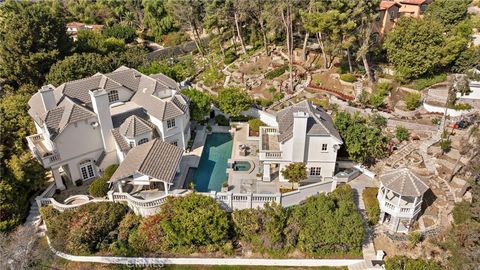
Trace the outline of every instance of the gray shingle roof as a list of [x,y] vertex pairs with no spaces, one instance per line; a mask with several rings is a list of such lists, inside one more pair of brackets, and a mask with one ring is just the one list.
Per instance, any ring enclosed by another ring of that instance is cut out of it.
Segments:
[[276,118],[277,122],[279,126],[279,134],[278,138],[281,143],[289,139],[293,136],[293,113],[301,111],[302,112],[308,113],[309,117],[307,123],[307,135],[330,135],[342,142],[341,136],[335,128],[331,117],[321,107],[317,107],[313,106],[311,102],[305,100],[300,102],[282,110],[277,113]]
[[50,110],[42,117],[51,135],[51,139],[54,140],[63,130],[68,124],[73,123],[93,117],[97,117],[95,113],[75,103],[71,100],[69,98],[65,98],[58,107]]
[[133,148],[128,153],[124,160],[109,181],[114,182],[133,176],[137,172],[162,181],[171,183],[173,180],[178,166],[182,157],[183,151],[181,148],[162,141],[157,139],[151,141]]
[[386,188],[391,190],[403,196],[414,196],[418,197],[424,194],[429,188],[421,179],[408,168],[402,168],[398,169],[392,170],[381,175],[379,178],[382,183]]
[[120,134],[118,129],[112,129],[111,131],[114,138],[117,144],[121,151],[126,152],[131,149],[125,138],[121,135]]
[[132,139],[137,136],[144,134],[148,132],[152,132],[155,128],[149,123],[145,120],[135,115],[131,115],[133,116],[128,117],[120,127],[118,130],[120,134],[128,138],[132,138]]
[[149,81],[144,82],[144,89],[139,89],[135,94],[132,99],[132,101],[145,109],[147,113],[162,121],[177,117],[182,115],[186,113],[188,109],[188,102],[182,95],[177,93],[173,97],[161,98],[158,97],[154,94],[167,89],[158,87],[165,87],[157,81],[150,78],[149,77]]

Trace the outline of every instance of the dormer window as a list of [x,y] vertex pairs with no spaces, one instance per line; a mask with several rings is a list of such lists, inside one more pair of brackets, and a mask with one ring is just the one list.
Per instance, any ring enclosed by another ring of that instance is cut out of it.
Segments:
[[170,129],[174,127],[175,127],[175,119],[169,119],[171,120],[167,120],[167,128]]
[[113,103],[118,101],[119,99],[119,95],[117,90],[112,90],[108,92],[108,95],[109,103]]
[[138,145],[140,145],[148,142],[149,141],[148,138],[144,138],[138,141]]
[[135,142],[134,141],[130,141],[129,144],[130,148],[136,147],[135,146]]

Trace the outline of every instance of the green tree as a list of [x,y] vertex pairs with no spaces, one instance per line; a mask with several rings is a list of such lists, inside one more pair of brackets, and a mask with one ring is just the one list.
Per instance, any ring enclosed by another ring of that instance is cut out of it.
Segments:
[[107,167],[104,172],[102,176],[96,179],[92,182],[88,188],[88,193],[93,196],[96,197],[105,197],[107,194],[109,190],[109,186],[108,182],[113,174],[116,170],[118,168],[118,164],[112,164]]
[[401,142],[409,139],[410,135],[410,133],[408,129],[402,126],[397,126],[395,131],[395,135],[397,139]]
[[365,118],[357,114],[352,115],[346,112],[338,112],[334,118],[334,123],[344,141],[344,146],[350,158],[358,162],[371,162],[376,158],[382,157],[384,154],[385,148],[387,144],[387,139],[380,128],[369,121]]
[[292,190],[294,186],[294,183],[298,183],[303,180],[307,179],[307,169],[305,163],[301,162],[296,162],[294,163],[289,163],[281,172],[282,176],[286,179],[291,183],[292,183]]
[[83,53],[79,54],[75,54],[71,55],[56,63],[51,67],[50,71],[46,77],[47,82],[57,86],[65,82],[85,78],[93,75],[97,73],[97,72],[104,73],[112,71],[111,63],[109,60],[107,63],[107,58],[99,54],[95,53]]
[[125,43],[123,40],[112,37],[107,37],[99,33],[93,31],[83,30],[79,30],[77,36],[77,42],[75,43],[76,47],[76,51],[81,53],[85,52],[88,53],[92,53],[107,54],[114,51],[123,51],[125,48]]
[[193,120],[199,121],[204,120],[205,116],[206,116],[210,113],[212,101],[209,95],[197,89],[193,88],[187,88],[182,90],[182,94],[186,95],[190,100],[190,113]]
[[148,29],[150,33],[154,36],[157,42],[161,40],[161,36],[165,35],[171,32],[179,30],[177,24],[173,15],[166,5],[166,1],[162,0],[141,0],[144,7],[144,18],[143,22]]
[[436,0],[429,4],[426,12],[425,16],[433,18],[440,21],[442,25],[449,29],[456,25],[467,18],[468,10],[471,0]]
[[443,29],[442,24],[433,19],[415,19],[406,17],[400,19],[393,30],[387,34],[383,45],[387,52],[387,56],[390,63],[394,65],[397,75],[404,79],[408,79],[417,78],[423,75],[431,75],[455,60],[460,53],[466,46],[468,42],[466,39],[458,37],[446,35]]
[[160,226],[165,234],[164,240],[168,247],[175,249],[198,247],[213,245],[222,246],[226,241],[228,236],[229,224],[227,213],[221,209],[219,204],[213,199],[209,197],[193,193],[183,197],[169,198],[162,207],[160,216],[166,217],[159,220]]
[[236,87],[227,87],[220,90],[216,102],[222,111],[230,116],[239,116],[241,112],[247,110],[250,106],[252,104],[252,100],[247,92]]
[[61,13],[51,9],[42,2],[16,1],[8,1],[0,5],[0,76],[17,85],[28,83],[39,85],[43,82],[44,77],[51,65],[66,55],[71,50],[71,42],[65,31],[65,23],[64,18]]
[[116,25],[105,27],[102,31],[103,35],[107,37],[111,37],[116,38],[122,40],[126,43],[130,43],[134,41],[136,36],[135,31],[133,28],[125,25],[119,24],[114,24]]
[[23,140],[28,135],[33,131],[33,124],[27,112],[29,107],[27,103],[31,87],[26,86],[17,90],[15,94],[6,94],[0,101],[0,138],[0,173],[1,177],[0,186],[0,231],[12,230],[15,226],[21,223],[28,213],[29,197],[32,193],[40,188],[46,180],[45,171],[31,156]]

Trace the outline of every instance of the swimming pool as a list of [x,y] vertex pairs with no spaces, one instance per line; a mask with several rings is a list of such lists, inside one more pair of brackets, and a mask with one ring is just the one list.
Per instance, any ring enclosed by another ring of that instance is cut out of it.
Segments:
[[201,192],[220,191],[223,183],[228,180],[226,171],[227,167],[227,163],[231,156],[233,143],[233,137],[228,133],[212,133],[207,136],[199,164],[194,176],[195,188],[196,190]]
[[247,161],[235,161],[235,162],[233,166],[234,171],[249,171],[251,167],[250,163]]

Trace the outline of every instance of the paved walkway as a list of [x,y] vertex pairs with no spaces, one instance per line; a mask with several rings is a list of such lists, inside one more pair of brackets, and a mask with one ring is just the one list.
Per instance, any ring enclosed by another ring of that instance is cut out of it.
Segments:
[[35,228],[41,222],[41,218],[38,206],[36,202],[34,197],[33,197],[31,198],[30,199],[30,210],[25,222],[24,225],[28,226],[33,225]]
[[[373,179],[361,174],[360,176],[348,183],[352,188],[354,195],[354,200],[357,207],[363,218],[366,235],[362,247],[362,251],[364,260],[366,261],[375,260],[376,254],[373,242],[373,229],[368,225],[363,198],[363,190],[367,187],[377,187],[377,186]],[[361,269],[367,269],[365,268],[358,268]]]

